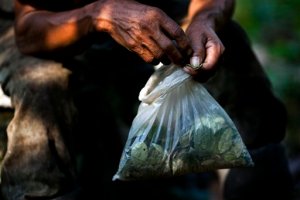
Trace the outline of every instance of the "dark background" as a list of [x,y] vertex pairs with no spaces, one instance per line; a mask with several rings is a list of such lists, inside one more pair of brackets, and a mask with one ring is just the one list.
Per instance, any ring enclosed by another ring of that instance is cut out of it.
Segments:
[[245,29],[252,41],[253,48],[257,56],[261,62],[273,85],[274,92],[283,102],[287,108],[288,116],[288,122],[285,140],[282,142],[286,147],[288,157],[291,171],[296,181],[296,188],[299,194],[300,168],[300,88],[300,17],[299,13],[300,7],[300,1],[296,0],[237,0],[236,8],[234,17]]
[[237,1],[237,7],[234,17],[245,29],[252,41],[254,50],[264,67],[273,85],[274,90],[276,94],[285,104],[287,108],[289,117],[287,131],[287,136],[284,142],[287,146],[289,156],[294,157],[299,155],[300,147],[300,88],[299,90],[300,82],[300,15],[299,17],[300,3],[298,0],[244,0],[242,1]]

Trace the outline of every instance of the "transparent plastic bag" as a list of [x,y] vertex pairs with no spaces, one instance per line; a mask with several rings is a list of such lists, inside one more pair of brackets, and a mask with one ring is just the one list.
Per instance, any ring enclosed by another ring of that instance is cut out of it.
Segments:
[[141,102],[137,114],[132,123],[116,174],[113,176],[113,180],[136,180],[149,179],[181,175],[189,173],[196,173],[225,168],[242,167],[254,166],[250,155],[243,142],[238,131],[230,118],[225,111],[207,91],[201,84],[195,81],[186,73],[180,68],[174,65],[163,65],[153,73],[144,87],[140,92],[139,99]]

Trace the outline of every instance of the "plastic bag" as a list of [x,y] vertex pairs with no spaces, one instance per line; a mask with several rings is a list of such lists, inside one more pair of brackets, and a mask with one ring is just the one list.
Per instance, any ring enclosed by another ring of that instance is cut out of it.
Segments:
[[139,97],[140,103],[137,114],[132,123],[116,174],[113,176],[113,180],[138,180],[168,177],[190,173],[196,173],[225,168],[253,166],[253,161],[241,138],[239,133],[234,124],[225,111],[207,91],[201,84],[195,81],[186,73],[180,68],[174,65],[165,66],[164,65],[155,71],[141,91]]

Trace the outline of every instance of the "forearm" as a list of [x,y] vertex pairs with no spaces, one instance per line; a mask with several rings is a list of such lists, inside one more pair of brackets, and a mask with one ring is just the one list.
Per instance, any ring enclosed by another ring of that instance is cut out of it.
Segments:
[[188,14],[184,22],[183,26],[186,27],[194,20],[198,20],[206,23],[210,23],[208,25],[216,31],[220,29],[228,20],[230,20],[233,14],[235,5],[235,0],[191,0],[191,2],[189,8]]
[[[63,56],[71,50],[75,49],[87,39],[93,38],[97,37],[99,33],[105,32],[118,43],[124,47],[140,56],[144,61],[150,63],[156,59],[161,60],[164,56],[176,64],[180,64],[184,58],[183,52],[191,52],[191,49],[188,38],[184,32],[176,22],[169,17],[161,9],[143,4],[133,0],[97,0],[92,3],[78,9],[61,12],[52,12],[36,9],[27,5],[17,4],[16,10],[17,12],[16,28],[17,43],[22,52],[33,55],[49,55],[53,53]],[[19,3],[22,0],[14,0]],[[176,44],[172,41],[176,41]]]
[[16,41],[19,48],[22,53],[33,55],[45,55],[64,51],[69,54],[69,51],[65,51],[66,50],[78,51],[84,45],[88,45],[86,39],[93,31],[92,20],[90,16],[91,10],[91,6],[87,6],[77,9],[61,12],[52,12],[40,10],[36,10],[29,6],[23,6],[19,4],[16,4],[16,9],[17,11],[15,27],[16,35]]

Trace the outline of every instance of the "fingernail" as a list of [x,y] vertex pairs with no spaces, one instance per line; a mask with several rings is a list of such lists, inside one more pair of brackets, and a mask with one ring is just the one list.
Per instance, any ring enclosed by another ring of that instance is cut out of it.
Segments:
[[200,64],[200,58],[197,56],[193,56],[190,60],[191,65],[195,67],[199,66]]

